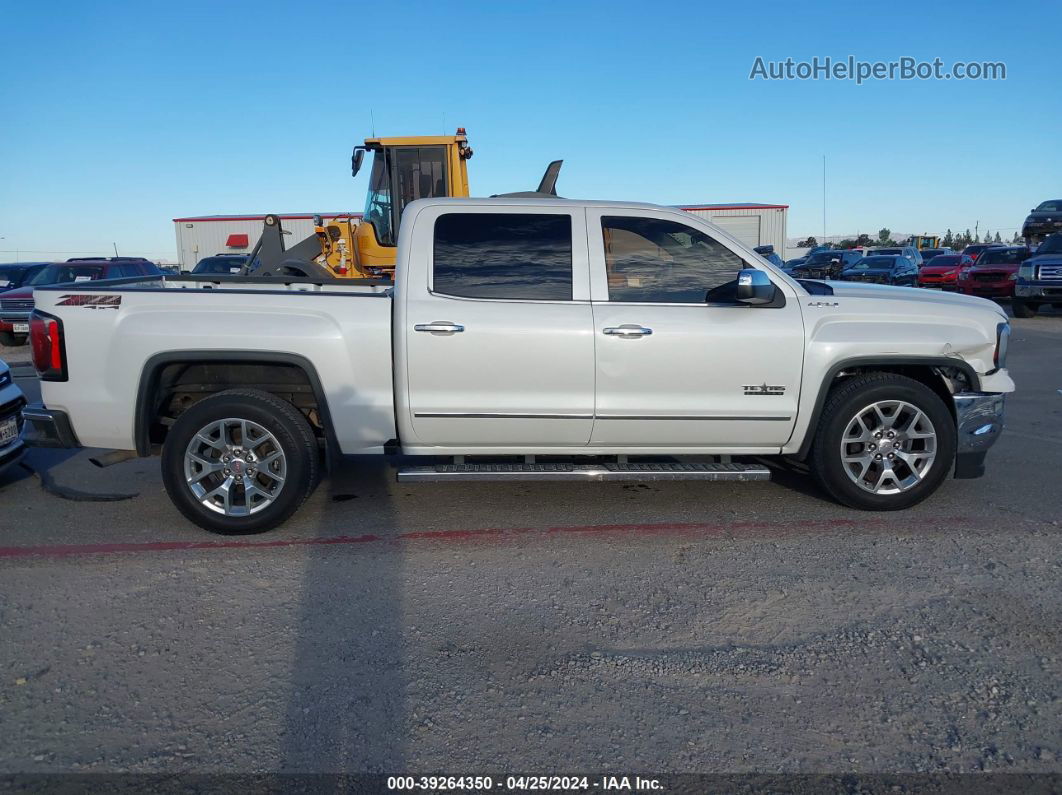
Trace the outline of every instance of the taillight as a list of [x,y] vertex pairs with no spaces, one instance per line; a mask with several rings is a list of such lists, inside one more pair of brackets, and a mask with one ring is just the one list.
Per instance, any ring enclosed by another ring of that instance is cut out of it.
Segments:
[[62,321],[58,318],[35,310],[30,317],[30,338],[33,364],[41,380],[50,381],[66,381],[68,377],[67,372],[65,347],[63,337]]

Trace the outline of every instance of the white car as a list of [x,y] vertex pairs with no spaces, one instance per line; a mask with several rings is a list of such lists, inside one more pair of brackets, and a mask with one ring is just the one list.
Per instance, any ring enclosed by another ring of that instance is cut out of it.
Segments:
[[401,224],[395,282],[278,278],[212,283],[207,276],[159,276],[130,283],[94,282],[37,289],[33,334],[44,404],[27,410],[36,443],[161,452],[164,483],[177,508],[199,525],[218,532],[255,532],[277,525],[293,513],[317,483],[319,467],[346,453],[453,457],[453,463],[400,466],[399,480],[587,479],[592,480],[753,480],[771,477],[759,456],[802,458],[825,490],[845,505],[874,510],[904,509],[931,495],[949,475],[979,476],[986,451],[1002,430],[1004,395],[1015,388],[1005,366],[1009,326],[1002,309],[983,299],[871,284],[797,282],[710,222],[675,209],[645,204],[521,198],[419,200],[408,205]]
[[21,390],[15,383],[13,377],[7,364],[0,359],[0,471],[17,462],[24,452],[23,435],[24,423],[22,411],[26,401]]

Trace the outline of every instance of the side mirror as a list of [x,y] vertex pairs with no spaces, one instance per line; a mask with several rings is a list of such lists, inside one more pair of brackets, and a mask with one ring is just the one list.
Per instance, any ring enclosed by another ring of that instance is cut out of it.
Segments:
[[767,304],[774,300],[776,288],[765,272],[754,269],[744,269],[738,273],[736,292],[736,298],[738,302],[754,305]]
[[352,177],[356,176],[362,166],[365,154],[364,148],[357,148],[352,152],[351,165],[351,169]]

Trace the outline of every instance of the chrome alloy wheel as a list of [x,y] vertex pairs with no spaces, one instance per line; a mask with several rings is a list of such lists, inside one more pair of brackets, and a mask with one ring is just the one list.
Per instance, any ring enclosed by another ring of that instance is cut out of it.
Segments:
[[863,489],[874,494],[889,495],[907,491],[921,482],[931,468],[937,454],[937,434],[927,414],[911,403],[898,400],[886,400],[876,402],[858,411],[847,424],[840,445],[840,453],[844,469],[849,478]]
[[276,437],[264,427],[252,421],[236,418],[227,418],[214,421],[200,429],[188,444],[184,457],[184,474],[188,486],[197,500],[210,510],[229,516],[246,516],[257,512],[272,504],[283,488],[287,471],[286,457]]

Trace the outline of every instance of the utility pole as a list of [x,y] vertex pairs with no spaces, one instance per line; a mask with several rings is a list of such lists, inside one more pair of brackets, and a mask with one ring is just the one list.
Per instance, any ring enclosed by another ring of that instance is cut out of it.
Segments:
[[978,233],[979,225],[979,220],[975,222],[975,236],[974,240],[977,241],[979,240],[979,231]]
[[826,157],[824,153],[823,158],[823,237],[822,244],[825,245],[827,241],[826,240]]

